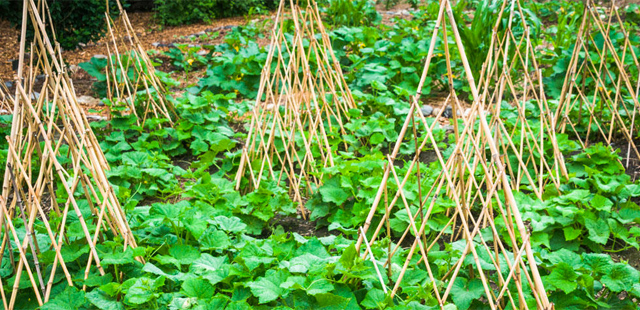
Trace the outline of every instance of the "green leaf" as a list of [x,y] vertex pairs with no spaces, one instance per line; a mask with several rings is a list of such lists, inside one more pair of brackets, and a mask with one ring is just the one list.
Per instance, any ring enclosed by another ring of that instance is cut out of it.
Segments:
[[292,258],[289,262],[289,266],[288,268],[291,273],[307,273],[312,266],[317,265],[321,260],[320,258],[312,254],[308,253],[304,253],[303,255]]
[[309,295],[313,295],[314,296],[320,294],[328,293],[332,291],[334,288],[332,284],[327,279],[321,278],[323,279],[318,279],[313,281],[306,289],[306,291]]
[[177,275],[172,275],[165,272],[150,262],[147,262],[144,266],[142,270],[149,273],[159,276],[163,276],[175,282],[180,280],[181,273],[175,274]]
[[578,278],[578,275],[573,268],[568,264],[564,262],[559,262],[561,263],[557,264],[549,276],[546,277],[547,283],[552,285],[568,294],[572,292],[577,288],[577,284],[575,280]]
[[611,291],[616,292],[621,292],[625,290],[630,289],[634,284],[638,282],[639,275],[638,277],[639,272],[632,267],[626,264],[618,263],[613,265],[610,271],[601,278],[601,282],[608,287]]
[[338,310],[351,309],[353,308],[348,308],[350,299],[345,297],[328,293],[330,294],[319,294],[315,296],[317,304],[317,309],[322,310]]
[[167,170],[158,168],[144,168],[146,169],[142,169],[142,171],[150,175],[150,176],[157,177],[164,181],[169,181],[174,177],[173,174],[169,173]]
[[355,261],[358,256],[358,254],[356,250],[355,243],[352,243],[350,246],[345,249],[342,255],[339,260],[339,261],[345,268],[350,269],[355,263]]
[[635,283],[630,291],[631,294],[636,297],[640,297],[640,283]]
[[252,294],[259,299],[260,304],[268,303],[286,295],[289,291],[279,286],[286,281],[289,275],[286,271],[280,270],[276,271],[270,268],[264,277],[260,277],[257,281],[247,283],[247,285],[251,290]]
[[128,289],[125,298],[125,303],[135,305],[140,305],[145,303],[155,298],[154,294],[156,290],[164,284],[165,279],[164,277],[160,277],[154,280],[149,278],[143,277],[135,280],[134,284]]
[[169,253],[182,265],[189,265],[191,264],[200,257],[200,252],[195,248],[191,246],[187,245],[174,245],[169,249]]
[[43,305],[40,309],[45,310],[57,310],[80,309],[86,309],[87,298],[86,300],[84,291],[80,291],[74,287],[67,286],[65,290],[57,295],[51,300]]
[[131,263],[135,261],[133,257],[133,252],[131,248],[127,248],[125,252],[119,252],[123,249],[117,249],[115,253],[108,253],[104,254],[102,258],[101,263],[106,266],[113,265],[123,265]]
[[574,190],[570,192],[570,193],[560,197],[563,199],[574,203],[587,201],[588,196],[589,197],[590,193],[588,190],[584,190],[580,189],[582,190]]
[[338,178],[332,178],[323,185],[319,190],[324,202],[334,203],[339,206],[343,204],[350,197],[349,193],[342,189]]
[[482,282],[478,279],[473,279],[470,281],[464,278],[458,277],[454,282],[451,290],[452,298],[456,306],[461,310],[467,310],[470,306],[473,301],[481,297],[485,294],[484,288]]
[[599,211],[611,212],[611,207],[613,206],[613,202],[612,202],[607,198],[598,194],[596,194],[590,201],[590,205],[594,208]]
[[215,289],[207,280],[203,279],[195,278],[187,279],[182,285],[182,291],[186,296],[201,299],[207,299],[212,298],[215,292]]
[[201,257],[192,264],[191,269],[194,273],[201,276],[205,279],[209,281],[211,285],[215,285],[226,278],[228,275],[228,266],[226,263],[227,256],[215,257],[207,253],[203,253]]
[[368,309],[384,309],[385,307],[385,300],[387,296],[386,295],[382,290],[378,289],[372,289],[367,292],[367,293],[364,299],[361,304]]
[[203,274],[208,272],[215,271],[219,270],[224,264],[227,258],[226,256],[217,257],[213,257],[213,256],[207,253],[203,253],[200,258],[193,262],[191,269],[198,274]]
[[222,249],[223,250],[228,248],[231,246],[231,242],[229,238],[226,233],[213,227],[209,227],[204,233],[199,240],[198,240],[201,246],[201,250],[218,250]]
[[583,265],[588,269],[594,274],[599,275],[608,274],[610,271],[613,264],[612,258],[608,254],[594,253],[586,253],[582,255],[583,259]]
[[577,229],[573,227],[569,226],[563,229],[564,234],[566,241],[569,241],[574,240],[579,237],[582,233],[582,229]]
[[215,216],[214,223],[215,223],[223,230],[228,232],[235,233],[243,231],[247,226],[247,225],[242,222],[242,220],[236,217],[217,216],[216,218]]
[[83,283],[89,287],[93,287],[100,286],[110,283],[113,279],[112,275],[107,273],[103,277],[98,274],[93,274],[88,277]]
[[123,310],[125,309],[122,303],[108,296],[102,292],[98,290],[94,290],[91,292],[86,294],[86,298],[97,308],[103,310]]
[[195,210],[190,210],[185,214],[185,218],[182,219],[182,222],[189,231],[193,236],[194,238],[199,239],[203,235],[206,230],[208,226],[207,221],[202,218]]
[[606,244],[609,238],[610,233],[610,229],[607,223],[604,219],[600,218],[593,220],[589,218],[585,218],[585,225],[589,232],[589,239],[599,244]]
[[546,258],[554,265],[556,265],[564,262],[572,266],[578,265],[581,261],[580,255],[572,251],[565,249],[561,249],[559,250],[548,254]]

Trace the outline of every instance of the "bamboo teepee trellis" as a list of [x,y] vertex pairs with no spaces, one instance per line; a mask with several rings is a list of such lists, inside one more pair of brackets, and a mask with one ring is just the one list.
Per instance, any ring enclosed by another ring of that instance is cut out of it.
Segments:
[[[494,140],[501,151],[506,155],[505,164],[511,179],[512,189],[517,190],[522,187],[535,193],[538,198],[542,198],[542,193],[545,187],[550,182],[558,191],[561,183],[568,180],[568,176],[563,155],[557,143],[556,133],[552,123],[552,114],[543,87],[542,73],[536,60],[535,49],[530,39],[531,29],[527,22],[519,0],[503,1],[503,3],[493,30],[491,48],[485,62],[485,66],[479,81],[479,91],[482,97],[481,101],[492,116],[490,124],[494,133]],[[507,23],[505,29],[498,29],[502,22],[508,8]],[[521,33],[515,34],[513,29],[522,29]],[[509,111],[503,111],[503,104],[506,104]],[[535,120],[531,115],[537,115]]]
[[[623,140],[627,143],[626,164],[628,166],[631,154],[640,159],[640,153],[634,140],[640,128],[637,118],[640,106],[638,95],[640,88],[640,64],[630,39],[631,34],[627,31],[614,0],[609,9],[597,7],[592,0],[586,0],[582,21],[563,86],[554,120],[557,130],[574,134],[583,149],[595,142],[602,141],[609,146],[615,141]],[[622,44],[611,39],[619,34],[623,37]]]
[[[248,175],[249,181],[248,188],[258,188],[265,178],[272,178],[287,181],[293,198],[302,207],[304,197],[318,186],[322,176],[322,168],[334,165],[333,158],[339,148],[346,149],[346,145],[335,145],[335,137],[346,133],[343,126],[348,119],[348,111],[356,105],[345,81],[339,64],[333,52],[329,38],[323,26],[319,11],[314,1],[308,1],[307,7],[300,7],[295,0],[282,0],[279,7],[272,36],[271,46],[266,63],[263,68],[261,81],[248,135],[236,179],[238,190],[242,185],[243,178]],[[291,12],[291,20],[285,17],[285,2],[290,2]],[[293,37],[287,36],[287,26],[293,23]]]
[[164,118],[171,122],[176,114],[173,104],[165,98],[166,91],[162,83],[156,74],[155,69],[137,36],[131,24],[126,11],[122,7],[120,0],[106,0],[107,10],[112,2],[118,5],[119,15],[115,21],[108,10],[105,14],[107,29],[106,49],[108,53],[106,73],[107,83],[107,95],[112,104],[112,109],[119,109],[118,113],[134,114],[138,125],[142,126],[149,117]]
[[[381,265],[386,268],[389,281],[394,284],[390,294],[395,297],[400,291],[404,275],[410,265],[426,270],[428,277],[428,287],[433,295],[433,302],[443,309],[451,300],[452,286],[468,283],[458,276],[466,271],[468,279],[482,286],[482,302],[492,309],[528,309],[532,303],[538,309],[552,309],[538,271],[529,240],[530,234],[522,220],[505,165],[502,160],[499,147],[494,138],[495,132],[490,126],[459,36],[449,0],[442,0],[423,75],[428,72],[438,36],[442,30],[445,54],[449,60],[447,20],[459,51],[474,101],[463,130],[455,132],[457,137],[450,156],[446,159],[433,136],[433,126],[423,116],[419,106],[423,78],[393,152],[389,155],[382,182],[357,244],[358,250],[365,241],[364,257],[376,262],[371,249],[386,227],[386,234],[390,235],[390,221],[392,217],[402,216],[408,220],[406,229],[395,246],[391,243],[383,252],[387,256]],[[404,165],[405,175],[399,175],[394,162],[405,135],[411,130],[423,133],[416,144],[414,158]],[[400,272],[394,272],[392,266],[401,243],[413,241]],[[449,263],[432,255],[445,240],[456,245],[455,250],[447,253]],[[425,168],[420,156],[426,146],[434,149],[438,160]],[[408,183],[417,184],[417,194],[407,196]],[[382,275],[378,273],[384,289],[386,287]],[[417,251],[419,259],[412,258]],[[383,217],[374,222],[376,215]]]
[[[24,0],[18,79],[11,136],[7,138],[9,149],[0,202],[0,223],[2,243],[0,247],[0,259],[10,261],[13,277],[0,280],[0,294],[5,309],[15,309],[21,278],[28,277],[35,298],[40,305],[49,300],[53,285],[61,276],[71,287],[74,283],[70,268],[84,269],[85,280],[91,273],[105,274],[97,247],[99,243],[116,238],[123,240],[124,248],[137,247],[134,238],[113,189],[107,179],[105,174],[109,167],[85,116],[79,107],[71,80],[65,71],[59,46],[48,38],[45,28],[47,24],[46,2],[42,1],[38,5],[32,0]],[[74,264],[70,267],[63,256],[63,249],[74,244],[80,252],[82,247],[87,247],[87,253],[81,254],[79,259],[85,261],[87,265]],[[31,45],[31,59],[24,59],[26,47],[26,28],[30,21],[35,31],[34,41]],[[33,101],[31,94],[35,86],[34,77],[43,73],[46,78],[37,100]],[[5,285],[12,285],[11,295],[6,294]],[[45,261],[41,260],[42,256],[50,259]]]

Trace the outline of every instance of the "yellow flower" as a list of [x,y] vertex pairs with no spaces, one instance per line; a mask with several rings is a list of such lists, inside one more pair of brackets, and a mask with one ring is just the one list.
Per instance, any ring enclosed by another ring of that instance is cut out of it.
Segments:
[[418,31],[418,26],[417,26],[413,28],[415,31]]
[[194,61],[193,59],[188,59],[187,62],[189,65],[192,65]]
[[234,48],[236,51],[237,53],[239,51],[239,47],[238,46],[234,46]]

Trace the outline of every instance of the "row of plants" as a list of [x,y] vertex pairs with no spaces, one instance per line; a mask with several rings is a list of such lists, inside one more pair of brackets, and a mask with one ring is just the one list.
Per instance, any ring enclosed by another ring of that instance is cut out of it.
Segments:
[[[634,301],[638,296],[639,271],[627,263],[614,258],[616,253],[638,250],[640,209],[635,202],[637,184],[626,175],[617,155],[602,145],[596,145],[568,159],[571,181],[563,186],[560,193],[547,187],[544,203],[532,195],[520,193],[517,197],[526,220],[531,222],[533,233],[531,237],[539,262],[545,284],[557,309],[594,309],[605,307],[624,309],[637,309]],[[396,19],[392,26],[374,25],[364,15],[361,22],[334,23],[331,35],[335,52],[341,60],[347,78],[361,108],[347,128],[355,136],[372,138],[376,147],[364,144],[358,149],[359,157],[341,156],[334,167],[326,170],[325,183],[306,205],[317,225],[353,240],[357,235],[356,230],[364,221],[381,180],[384,158],[381,154],[397,137],[397,130],[407,112],[409,96],[418,84],[413,74],[420,72],[435,18],[432,5],[414,13],[412,20]],[[565,74],[567,64],[564,55],[571,54],[582,6],[577,2],[531,3],[524,11],[534,30],[537,44],[546,41],[555,43],[538,50],[545,75]],[[461,279],[460,290],[451,294],[457,309],[481,309],[486,306],[479,299],[483,293],[473,278]],[[470,2],[468,7],[477,6],[483,11],[467,21],[490,29],[496,20],[487,18],[495,12],[497,3],[481,8],[482,2]],[[446,87],[444,60],[439,50],[436,46],[435,71],[429,74],[428,85],[438,85],[438,80]],[[403,302],[382,299],[375,305],[357,297],[360,306],[366,308],[398,307]],[[575,154],[580,148],[566,135],[558,135],[562,153]],[[396,234],[403,232],[408,224],[406,216],[397,213],[390,226]],[[411,286],[425,287],[425,270],[415,267],[414,272],[423,276],[406,285],[406,292],[414,292]],[[464,48],[485,46],[490,38],[478,39],[470,31]],[[420,300],[424,310],[434,306],[432,295],[416,295],[415,300]],[[541,23],[562,18],[556,28],[542,30]],[[373,284],[370,295],[384,296],[381,286]],[[437,130],[436,135],[444,147],[447,136],[444,130]],[[465,91],[465,82],[454,80],[456,90]],[[232,54],[239,53],[246,45],[226,50]],[[385,239],[379,244],[383,250],[392,239]],[[448,247],[442,250],[455,257],[455,253]],[[462,15],[467,7],[459,6],[458,11]],[[540,115],[528,115],[533,121]],[[215,63],[209,68],[217,68],[221,63]],[[549,93],[552,98],[555,91],[551,87]],[[419,307],[415,302],[406,307]],[[384,258],[385,252],[380,251],[379,256]],[[464,33],[464,24],[459,30]]]
[[[263,31],[258,23],[236,28],[225,37],[225,43],[211,48],[209,55],[195,58],[198,51],[191,48],[176,49],[166,53],[180,74],[191,72],[196,64],[206,75],[174,101],[179,117],[173,128],[163,119],[151,119],[140,129],[132,117],[122,116],[106,121],[91,123],[112,168],[109,175],[140,247],[123,252],[121,239],[98,245],[107,276],[93,269],[85,282],[83,264],[89,257],[88,247],[78,240],[62,253],[77,286],[69,288],[62,276],[56,277],[51,299],[42,309],[438,309],[424,264],[411,264],[395,299],[385,295],[371,260],[362,260],[355,249],[358,228],[364,223],[381,181],[386,157],[408,112],[410,96],[415,90],[434,24],[432,4],[425,4],[410,20],[396,19],[392,26],[368,24],[334,24],[330,35],[358,104],[342,138],[351,148],[335,157],[335,166],[325,170],[323,184],[306,204],[316,229],[311,233],[286,226],[287,221],[301,222],[284,183],[263,182],[261,187],[245,196],[236,190],[233,179],[239,163],[246,122],[244,115],[251,109],[268,49],[255,43]],[[582,151],[566,134],[557,136],[568,163],[570,179],[557,190],[550,186],[545,191],[544,202],[525,190],[515,195],[524,218],[531,225],[531,240],[545,287],[557,309],[638,309],[635,299],[640,298],[640,271],[613,255],[639,249],[640,185],[626,174],[617,154],[601,144]],[[468,271],[473,262],[465,261],[445,309],[487,309],[478,276]],[[464,245],[461,240],[440,245],[428,254],[433,270],[444,273],[459,256]],[[391,233],[373,246],[375,257],[385,257],[409,223],[405,210],[392,214]],[[439,43],[426,95],[447,88],[446,65]],[[526,4],[530,13],[544,19],[574,5],[564,1]],[[38,308],[23,274],[18,309]],[[450,152],[451,133],[437,126],[434,135],[440,149]],[[402,247],[392,264],[392,280],[398,275],[408,251]],[[543,48],[548,71],[561,64],[560,55]],[[431,164],[421,180],[426,187],[440,171],[439,165]],[[415,197],[418,190],[417,179],[406,186],[406,196]],[[10,281],[11,267],[4,263],[0,268],[3,281]],[[410,158],[416,148],[409,145],[401,149],[402,158]],[[433,227],[443,224],[444,213],[435,213]],[[458,92],[467,90],[461,79],[453,79]],[[98,78],[102,69],[96,62],[90,73]],[[517,128],[514,118],[506,118],[506,127]],[[44,264],[54,257],[45,251],[41,260]],[[163,74],[163,81],[174,88],[177,84]],[[548,30],[541,37],[565,35]],[[11,118],[5,118],[0,125],[6,131]],[[46,240],[45,231],[38,229],[35,236]],[[468,39],[481,47],[484,39]],[[527,115],[533,122],[540,117],[534,113]],[[14,224],[19,230],[23,223],[16,218]],[[409,168],[397,167],[400,176]],[[380,221],[383,210],[373,220]],[[143,256],[145,264],[134,259]],[[458,77],[464,74],[455,66]]]

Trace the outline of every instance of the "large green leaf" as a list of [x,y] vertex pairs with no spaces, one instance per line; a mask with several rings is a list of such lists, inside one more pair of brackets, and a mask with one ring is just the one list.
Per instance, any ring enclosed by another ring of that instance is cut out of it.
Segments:
[[40,309],[45,310],[56,310],[79,309],[86,309],[87,300],[83,291],[80,291],[74,287],[68,287],[64,291],[58,294],[52,299],[48,302],[43,305]]
[[571,293],[577,288],[577,284],[575,280],[578,278],[578,275],[572,266],[564,262],[560,262],[560,263],[556,265],[550,275],[546,277],[546,282],[563,291],[567,294]]
[[187,245],[175,245],[170,248],[169,252],[180,264],[185,265],[190,265],[201,256],[200,252],[195,248],[191,246]]
[[281,287],[281,284],[286,281],[289,276],[288,272],[281,270],[276,271],[272,269],[269,269],[264,277],[260,277],[257,281],[247,283],[247,285],[251,290],[252,294],[258,298],[261,304],[267,303],[275,300],[280,297],[284,297],[288,294],[288,290]]
[[368,309],[384,309],[385,307],[385,301],[387,297],[387,296],[382,290],[378,289],[372,289],[367,292],[367,293],[363,301],[362,300],[362,305]]
[[600,217],[595,220],[587,218],[585,220],[585,225],[589,232],[589,239],[599,244],[606,244],[609,238],[610,233],[610,229],[607,221]]
[[609,273],[613,264],[612,257],[606,254],[592,253],[584,253],[583,256],[583,265],[594,274],[599,275],[603,275]]
[[610,212],[611,212],[611,207],[613,206],[613,202],[612,202],[607,198],[601,195],[596,194],[590,201],[590,205],[597,210],[601,211]]
[[201,246],[201,250],[206,250],[204,251],[213,250],[224,250],[228,248],[232,245],[230,239],[225,232],[218,229],[214,227],[209,227],[202,235],[199,240]]
[[473,301],[474,300],[478,299],[485,294],[483,285],[480,279],[473,279],[469,281],[464,278],[458,277],[454,282],[451,290],[452,298],[456,306],[461,310],[467,310],[470,306]]
[[208,299],[212,297],[215,293],[215,289],[207,280],[199,278],[194,278],[188,279],[182,284],[182,291],[186,296],[201,299]]
[[342,205],[350,197],[349,193],[342,189],[338,178],[332,178],[323,185],[319,190],[322,196],[324,202],[334,203],[337,205]]
[[165,277],[160,277],[154,280],[154,279],[143,277],[135,280],[134,284],[128,289],[125,298],[125,303],[132,305],[140,305],[148,302],[155,298],[155,293],[158,288],[164,286]]
[[610,271],[601,278],[601,282],[608,287],[611,291],[615,292],[619,292],[633,288],[634,283],[637,283],[639,276],[638,277],[639,272],[632,267],[626,264],[621,263],[617,263],[611,267]]
[[226,262],[226,256],[214,257],[207,253],[203,253],[202,256],[191,265],[191,270],[196,274],[201,276],[205,279],[209,281],[211,285],[215,285],[226,278],[228,275],[228,269],[229,265]]
[[95,306],[99,309],[104,310],[124,310],[124,307],[121,302],[118,301],[114,298],[110,297],[98,290],[95,290],[86,294],[86,298]]

